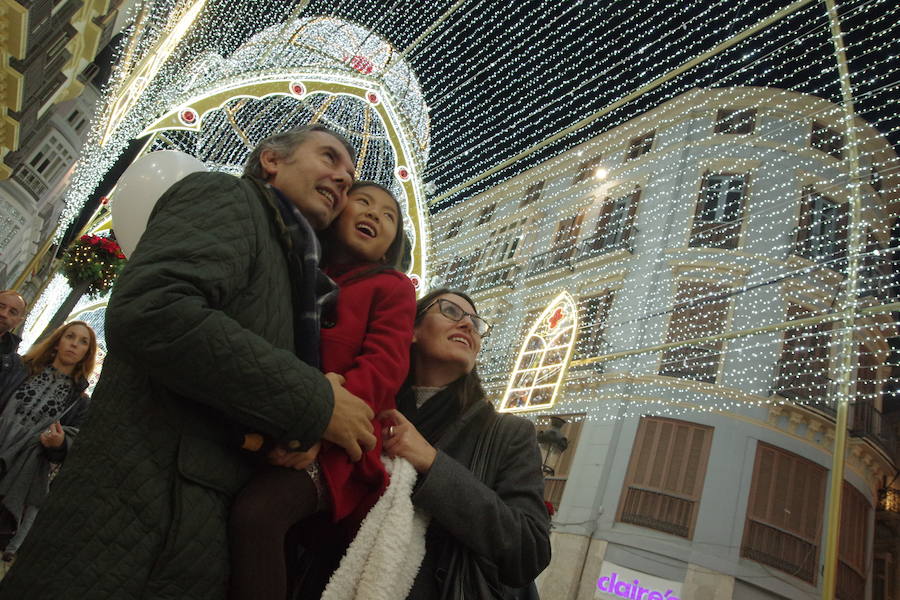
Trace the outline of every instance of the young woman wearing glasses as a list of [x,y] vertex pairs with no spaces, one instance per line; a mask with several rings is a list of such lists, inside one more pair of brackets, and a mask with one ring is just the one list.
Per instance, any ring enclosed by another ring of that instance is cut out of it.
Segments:
[[[476,367],[476,357],[491,326],[478,316],[471,298],[462,293],[440,288],[418,301],[411,357],[411,369],[407,383],[397,399],[398,409],[386,415],[395,423],[385,431],[384,449],[390,455],[406,458],[420,474],[413,495],[413,503],[432,515],[426,539],[426,555],[408,599],[442,598],[457,578],[449,564],[453,554],[463,547],[477,563],[495,598],[520,597],[514,589],[528,586],[550,561],[549,520],[543,500],[543,481],[533,425],[527,420],[506,415],[502,420],[485,397]],[[488,461],[497,466],[484,484],[469,469],[479,436],[497,420],[501,419]],[[485,592],[476,586],[463,589],[464,597],[484,597]]]

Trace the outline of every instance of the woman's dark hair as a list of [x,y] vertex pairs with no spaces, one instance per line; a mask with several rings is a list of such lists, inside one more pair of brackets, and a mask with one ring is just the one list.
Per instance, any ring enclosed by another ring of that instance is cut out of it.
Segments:
[[[351,187],[347,194],[362,188],[373,187],[385,192],[394,202],[398,213],[397,231],[394,238],[386,251],[383,262],[374,265],[372,269],[367,270],[352,278],[358,279],[370,276],[389,269],[394,269],[404,273],[410,264],[410,243],[403,227],[402,212],[398,201],[392,192],[384,185],[371,181],[357,181]],[[327,264],[336,242],[332,225],[320,234],[323,250],[323,264]]]
[[[448,391],[460,401],[460,411],[463,412],[473,404],[480,401],[486,401],[486,394],[483,388],[482,382],[478,373],[476,364],[471,371],[447,385]],[[417,309],[414,324],[418,325],[424,317],[431,304],[438,298],[444,295],[451,294],[458,296],[464,299],[477,311],[476,305],[470,297],[464,292],[448,288],[438,288],[430,292],[417,301]],[[411,356],[409,380],[411,383],[415,370],[415,354],[411,351]]]

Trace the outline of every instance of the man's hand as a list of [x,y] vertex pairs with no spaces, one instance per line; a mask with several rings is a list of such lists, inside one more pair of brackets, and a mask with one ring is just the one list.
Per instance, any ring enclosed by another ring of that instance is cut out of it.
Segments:
[[321,443],[317,442],[308,451],[290,451],[282,446],[278,446],[270,451],[267,456],[268,462],[273,465],[299,470],[303,470],[314,461],[321,448]]
[[334,409],[328,425],[322,438],[344,448],[353,462],[359,461],[364,452],[374,449],[376,441],[371,421],[374,416],[372,409],[363,401],[343,388],[337,375],[327,373],[326,377],[332,386],[334,397]]
[[39,440],[42,445],[47,448],[58,448],[62,446],[65,438],[65,433],[59,421],[52,423],[49,429],[41,433]]

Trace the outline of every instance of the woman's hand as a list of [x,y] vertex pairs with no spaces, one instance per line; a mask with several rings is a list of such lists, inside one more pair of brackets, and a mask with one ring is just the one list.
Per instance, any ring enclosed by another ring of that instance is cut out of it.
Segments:
[[42,445],[47,448],[58,448],[63,445],[65,437],[65,433],[59,421],[52,423],[49,429],[41,433],[39,440]]
[[425,439],[408,419],[397,410],[388,410],[379,414],[378,418],[395,424],[383,428],[383,450],[391,457],[400,457],[408,460],[418,473],[426,473],[431,467],[437,454],[436,449],[430,444]]
[[317,442],[308,451],[292,451],[287,449],[282,446],[278,446],[270,451],[267,456],[269,464],[297,470],[303,470],[315,460],[321,448],[321,442]]

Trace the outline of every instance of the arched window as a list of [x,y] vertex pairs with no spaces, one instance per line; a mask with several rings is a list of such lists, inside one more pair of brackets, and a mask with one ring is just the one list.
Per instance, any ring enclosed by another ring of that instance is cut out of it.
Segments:
[[509,412],[544,409],[553,405],[571,356],[577,329],[578,313],[573,299],[567,292],[563,292],[552,301],[531,326],[520,351],[500,407],[501,412]]

